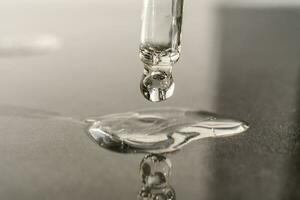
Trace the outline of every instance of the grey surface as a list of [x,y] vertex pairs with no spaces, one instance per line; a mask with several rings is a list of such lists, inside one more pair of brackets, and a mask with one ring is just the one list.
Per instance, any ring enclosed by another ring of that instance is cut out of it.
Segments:
[[300,32],[300,26],[298,22],[300,15],[299,10],[290,8],[256,9],[242,9],[233,8],[221,10],[222,21],[221,19],[222,28],[221,37],[222,45],[220,64],[221,76],[218,97],[218,111],[224,113],[232,113],[247,120],[252,126],[252,130],[236,140],[217,140],[214,152],[218,159],[212,161],[216,164],[214,184],[216,191],[214,198],[219,199],[225,194],[232,199],[300,199],[299,186],[299,97],[300,41],[298,37]]
[[[170,155],[173,165],[171,185],[176,189],[177,199],[299,199],[300,178],[299,173],[299,98],[300,12],[296,9],[279,8],[267,9],[229,7],[220,9],[217,13],[208,14],[204,7],[199,13],[197,1],[186,2],[186,12],[184,24],[183,54],[181,60],[174,69],[176,86],[175,96],[168,101],[161,104],[153,104],[144,100],[138,89],[143,66],[136,55],[139,42],[140,14],[141,1],[132,0],[127,2],[50,3],[46,4],[34,2],[2,5],[0,14],[1,36],[14,35],[54,34],[63,41],[62,48],[58,51],[42,55],[0,57],[0,199],[135,199],[141,185],[137,166],[144,155],[122,155],[102,149],[90,140],[85,131],[85,126],[79,120],[89,117],[155,106],[175,106],[195,108],[212,111],[248,121],[252,128],[246,133],[235,137],[195,142],[175,154]],[[215,30],[213,19],[218,19]]]

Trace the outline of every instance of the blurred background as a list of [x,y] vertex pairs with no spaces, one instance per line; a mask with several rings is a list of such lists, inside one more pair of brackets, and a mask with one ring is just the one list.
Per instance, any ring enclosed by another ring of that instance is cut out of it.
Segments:
[[170,157],[174,166],[172,181],[178,199],[273,199],[300,199],[299,155],[300,147],[299,126],[300,6],[300,2],[295,0],[233,0],[229,1],[213,0],[202,1],[186,0],[183,19],[182,54],[180,60],[173,68],[176,86],[174,96],[165,102],[154,104],[146,101],[139,91],[139,83],[144,67],[138,57],[142,0],[115,1],[93,0],[8,0],[0,2],[0,143],[0,199],[135,199],[140,186],[138,165],[143,155],[125,155],[113,153],[100,148],[89,139],[82,125],[62,118],[84,119],[88,117],[129,111],[146,107],[175,106],[211,111],[244,120],[250,123],[251,130],[240,136],[197,142]]

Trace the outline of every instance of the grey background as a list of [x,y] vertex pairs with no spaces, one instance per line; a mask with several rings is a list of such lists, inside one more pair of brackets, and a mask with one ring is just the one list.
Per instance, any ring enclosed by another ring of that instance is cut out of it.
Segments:
[[74,2],[66,1],[39,2],[33,1],[2,2],[0,16],[0,37],[14,37],[25,36],[30,38],[51,33],[62,41],[61,48],[56,51],[40,54],[18,55],[0,54],[0,199],[135,199],[141,185],[138,169],[139,162],[144,155],[122,155],[102,149],[90,140],[85,131],[86,127],[79,120],[94,116],[123,112],[146,107],[173,106],[186,107],[210,111],[248,121],[252,128],[244,134],[229,138],[209,139],[192,143],[179,152],[169,156],[173,164],[171,184],[176,191],[177,199],[299,199],[299,106],[299,95],[300,13],[294,5],[275,6],[267,4],[262,7],[236,4],[227,5],[216,2],[210,4],[196,1],[186,1],[183,29],[183,50],[181,59],[174,69],[176,87],[174,96],[164,103],[156,104],[145,101],[139,91],[139,83],[143,68],[137,56],[139,42],[141,1],[131,0],[127,1],[78,1]]

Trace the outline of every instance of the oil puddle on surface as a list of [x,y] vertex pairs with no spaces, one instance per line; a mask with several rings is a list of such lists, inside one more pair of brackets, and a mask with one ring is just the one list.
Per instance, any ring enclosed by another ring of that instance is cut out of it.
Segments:
[[192,141],[198,140],[206,138],[225,137],[235,135],[246,131],[249,127],[246,122],[228,118],[224,118],[212,113],[179,108],[155,108],[157,109],[138,110],[140,111],[115,114],[113,114],[86,120],[89,124],[88,131],[89,135],[102,147],[114,151],[124,153],[163,153],[172,152],[180,149]]
[[59,113],[36,109],[28,108],[20,106],[4,105],[0,105],[0,117],[54,120],[69,122],[82,126],[84,132],[84,126],[88,124],[88,133],[94,141],[104,148],[121,153],[164,153],[176,151],[193,141],[208,138],[232,136],[246,131],[249,127],[246,122],[228,118],[221,117],[213,113],[179,108],[160,108],[140,110],[132,112],[113,114],[83,121],[75,118],[61,115]]

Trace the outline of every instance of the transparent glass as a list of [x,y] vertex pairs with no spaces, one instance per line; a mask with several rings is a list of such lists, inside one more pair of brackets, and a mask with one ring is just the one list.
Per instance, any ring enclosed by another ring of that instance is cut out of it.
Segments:
[[141,45],[140,43],[140,57],[143,62],[147,65],[153,66],[158,65],[166,65],[170,66],[177,62],[180,54],[181,38],[182,13],[183,11],[183,0],[144,0],[142,16]]

